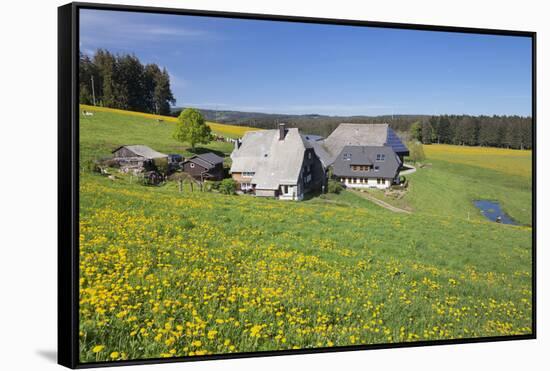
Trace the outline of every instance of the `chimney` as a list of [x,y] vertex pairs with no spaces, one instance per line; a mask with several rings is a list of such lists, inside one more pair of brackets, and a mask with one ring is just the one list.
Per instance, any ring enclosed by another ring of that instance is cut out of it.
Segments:
[[279,123],[279,140],[283,140],[285,139],[286,131],[286,124],[284,123]]

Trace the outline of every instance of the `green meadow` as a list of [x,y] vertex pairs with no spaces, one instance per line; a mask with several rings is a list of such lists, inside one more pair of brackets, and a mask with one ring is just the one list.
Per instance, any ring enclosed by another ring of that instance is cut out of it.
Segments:
[[[315,197],[303,202],[290,202],[185,190],[180,193],[176,184],[171,182],[159,187],[144,186],[122,173],[114,180],[81,169],[80,181],[80,356],[82,362],[184,356],[418,341],[532,334],[531,208],[530,174],[512,173],[492,163],[483,164],[484,156],[460,161],[427,151],[429,165],[408,176],[410,188],[402,199],[392,199],[379,192],[376,196],[412,210],[411,214],[392,213],[353,193]],[[188,147],[172,139],[173,123],[109,112],[96,112],[94,116],[81,118],[80,147],[82,161],[108,156],[115,147],[126,144],[144,144],[162,152],[189,155]],[[487,221],[471,204],[474,199],[496,199],[521,226],[503,225]],[[215,142],[203,148],[229,154],[231,144]],[[513,163],[530,167],[530,156],[523,155]]]

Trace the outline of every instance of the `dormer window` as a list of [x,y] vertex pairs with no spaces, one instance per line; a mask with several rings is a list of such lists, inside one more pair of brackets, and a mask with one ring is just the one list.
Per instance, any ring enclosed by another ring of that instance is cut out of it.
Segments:
[[374,171],[377,172],[379,171],[379,166],[374,166]]
[[349,161],[350,159],[351,161],[351,153],[344,153],[343,156],[343,160]]
[[385,154],[377,154],[376,157],[376,161],[384,161],[385,159]]

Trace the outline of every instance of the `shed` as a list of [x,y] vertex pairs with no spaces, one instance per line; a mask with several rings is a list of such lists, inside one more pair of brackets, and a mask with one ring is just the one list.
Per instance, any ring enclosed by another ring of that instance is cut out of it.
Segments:
[[222,180],[224,176],[223,164],[224,158],[213,153],[210,152],[206,153],[195,155],[187,159],[183,162],[183,171],[197,179],[204,180]]

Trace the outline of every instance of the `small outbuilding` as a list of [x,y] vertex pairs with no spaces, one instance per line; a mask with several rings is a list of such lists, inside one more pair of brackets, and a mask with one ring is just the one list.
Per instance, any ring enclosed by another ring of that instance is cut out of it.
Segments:
[[183,163],[183,171],[198,180],[211,180],[218,181],[224,179],[223,158],[213,153],[209,152],[208,153],[198,154],[186,159]]
[[167,162],[168,155],[158,152],[147,146],[143,145],[126,145],[116,148],[113,152],[113,160],[117,162],[121,170],[125,172],[131,171],[138,172],[154,169],[156,165]]

